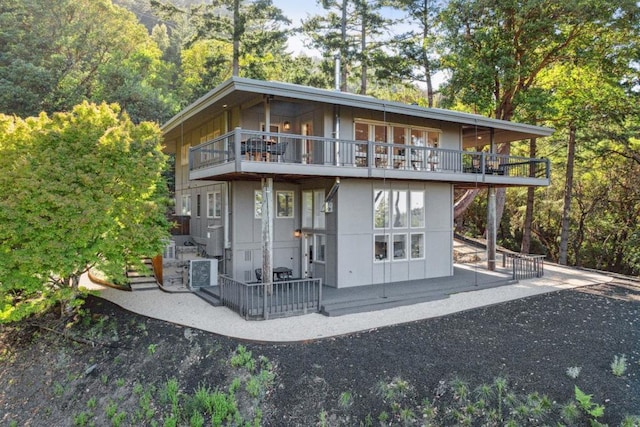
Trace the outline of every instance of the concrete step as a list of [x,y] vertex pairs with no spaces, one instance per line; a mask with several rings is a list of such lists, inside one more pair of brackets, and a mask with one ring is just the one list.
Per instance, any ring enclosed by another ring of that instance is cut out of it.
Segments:
[[158,290],[158,286],[154,279],[153,283],[148,281],[146,282],[130,283],[131,290],[135,292],[139,291],[152,290]]
[[195,294],[210,304],[214,306],[222,306],[222,302],[219,298],[218,287],[204,287],[196,291]]
[[339,316],[349,314],[367,312],[408,305],[424,302],[439,300],[448,298],[448,295],[441,293],[431,293],[411,294],[398,296],[378,297],[356,300],[344,301],[333,303],[327,303],[322,305],[320,312],[327,316]]

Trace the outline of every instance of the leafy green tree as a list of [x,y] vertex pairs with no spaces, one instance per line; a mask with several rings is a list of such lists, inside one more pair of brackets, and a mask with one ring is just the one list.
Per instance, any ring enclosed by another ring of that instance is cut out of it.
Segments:
[[[621,48],[620,37],[634,28],[638,7],[634,1],[615,2],[582,0],[571,2],[556,2],[545,0],[536,0],[520,3],[509,0],[452,0],[442,12],[442,65],[452,76],[442,90],[446,97],[445,107],[461,103],[476,112],[499,119],[511,120],[514,116],[522,120],[543,118],[549,102],[549,93],[539,90],[540,73],[567,59],[587,55],[595,59],[597,51],[603,64],[610,60],[611,55],[601,55]],[[471,189],[457,203],[455,216],[461,215],[478,192]],[[501,219],[505,196],[504,189],[497,192],[497,217]],[[509,154],[510,145],[506,144],[497,148],[500,154]]]
[[161,151],[159,127],[147,121],[136,125],[115,105],[82,103],[68,113],[44,114],[23,120],[14,116],[0,115],[0,249],[0,320],[15,320],[58,301],[71,302],[77,294],[80,276],[92,267],[98,268],[117,281],[123,279],[126,265],[139,265],[141,257],[153,256],[161,251],[164,239],[168,237],[168,225],[164,216],[167,204],[166,185],[161,175],[167,161]]
[[[159,50],[145,29],[130,12],[113,5],[110,0],[21,0],[8,0],[0,5],[0,112],[16,114],[22,117],[36,115],[40,112],[68,111],[83,100],[119,102],[129,110],[134,121],[149,119],[163,120],[175,112],[174,102],[167,94],[166,75]],[[117,91],[111,89],[122,84],[127,87]]]
[[361,94],[370,93],[369,82],[370,77],[380,75],[382,79],[388,78],[392,73],[382,71],[396,61],[384,48],[389,46],[391,42],[391,37],[387,35],[387,30],[394,20],[385,17],[383,7],[389,7],[388,2],[384,1],[349,0],[333,1],[318,1],[327,14],[311,16],[304,21],[301,30],[309,37],[311,47],[320,51],[324,60],[323,68],[330,74],[333,70],[335,56],[340,58],[340,90],[347,91],[349,84],[353,85],[355,90]]
[[438,14],[442,6],[439,1],[429,0],[398,0],[399,7],[406,11],[408,19],[412,24],[413,29],[398,38],[399,57],[404,59],[396,72],[413,82],[417,82],[425,84],[427,92],[427,107],[434,107],[434,96],[433,75],[439,70],[439,59],[436,47]]

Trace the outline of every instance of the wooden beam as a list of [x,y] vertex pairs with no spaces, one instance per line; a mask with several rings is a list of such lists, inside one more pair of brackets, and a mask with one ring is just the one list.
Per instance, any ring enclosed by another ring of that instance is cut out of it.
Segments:
[[[272,291],[273,269],[272,265],[273,259],[272,255],[273,241],[273,211],[272,207],[273,199],[273,178],[262,178],[261,182],[262,190],[262,253],[263,257],[262,262],[262,281],[266,291],[264,300],[266,301],[266,295],[271,295]],[[265,316],[267,315],[265,310]]]

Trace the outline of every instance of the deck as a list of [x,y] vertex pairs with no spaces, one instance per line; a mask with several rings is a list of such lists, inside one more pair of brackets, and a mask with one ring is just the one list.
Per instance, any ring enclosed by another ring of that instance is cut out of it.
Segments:
[[298,177],[342,177],[440,181],[454,183],[460,186],[490,185],[503,186],[549,186],[550,166],[549,160],[470,151],[365,141],[357,141],[277,133],[249,131],[238,128],[232,132],[203,143],[190,149],[189,158],[190,180],[202,179],[229,180],[256,178],[268,174],[287,178]]

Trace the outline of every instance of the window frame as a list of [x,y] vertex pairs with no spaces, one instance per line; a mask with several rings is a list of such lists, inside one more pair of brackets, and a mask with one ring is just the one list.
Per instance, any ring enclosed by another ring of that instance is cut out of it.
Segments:
[[[295,217],[295,192],[291,190],[279,190],[275,192],[276,196],[276,218],[283,219],[291,219]],[[281,196],[283,196],[285,200],[281,200]],[[281,202],[285,202],[282,205]],[[285,213],[281,214],[281,211]]]
[[181,215],[184,216],[191,216],[191,194],[183,194],[181,197]]
[[[416,233],[410,233],[409,242],[409,260],[425,260],[425,232],[418,232]],[[413,236],[417,236],[421,237],[420,254],[419,256],[414,256],[413,247]]]

